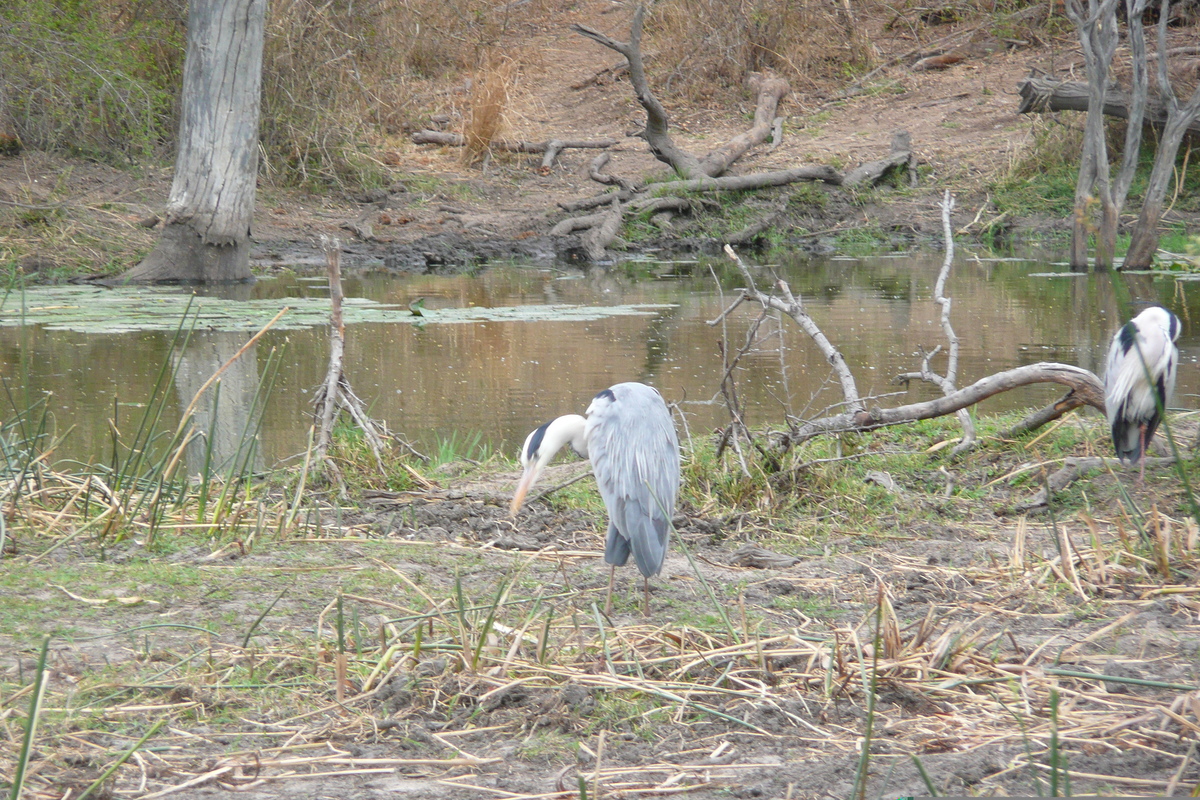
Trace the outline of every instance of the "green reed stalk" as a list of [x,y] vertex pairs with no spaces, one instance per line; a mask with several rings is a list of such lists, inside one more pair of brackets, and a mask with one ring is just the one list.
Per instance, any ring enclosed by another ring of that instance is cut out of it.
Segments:
[[149,739],[165,725],[168,720],[164,718],[155,723],[147,732],[111,765],[91,784],[78,796],[75,800],[85,800],[95,791],[101,788],[104,784],[115,772],[124,763]]
[[212,462],[217,434],[221,381],[217,380],[212,389],[213,395],[210,415],[210,424],[204,454],[200,477],[200,482],[197,500],[197,512],[196,519],[197,523],[202,523],[205,518],[212,476]]
[[862,680],[866,695],[867,713],[859,762],[856,774],[854,795],[857,800],[865,800],[866,793],[875,708],[877,670],[879,653],[882,645],[883,589],[882,584],[878,585],[871,669],[869,675],[863,673]]
[[911,755],[913,763],[926,787],[931,797],[938,797],[939,795],[932,780],[928,774],[921,760],[916,754]]
[[31,758],[46,687],[46,666],[50,637],[46,636],[43,641],[36,669],[35,680],[22,745],[18,753],[9,796],[11,800],[20,800],[28,767]]
[[170,398],[170,389],[175,383],[180,361],[172,365],[172,355],[186,347],[198,319],[198,314],[192,315],[191,326],[187,325],[194,297],[190,297],[159,370],[134,437],[129,446],[130,457],[126,461],[122,469],[115,472],[113,491],[117,491],[139,475],[150,450],[150,444],[157,436],[158,426]]

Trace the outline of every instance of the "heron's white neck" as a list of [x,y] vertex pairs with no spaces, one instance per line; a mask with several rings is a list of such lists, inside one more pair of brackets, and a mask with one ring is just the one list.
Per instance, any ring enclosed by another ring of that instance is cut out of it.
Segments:
[[523,467],[540,469],[550,462],[564,445],[569,444],[580,457],[588,458],[588,450],[586,436],[586,421],[583,416],[572,414],[559,417],[529,435],[522,450],[521,459]]
[[565,444],[570,443],[573,449],[582,457],[588,458],[588,450],[586,436],[586,419],[578,415],[565,415],[545,424],[528,435],[521,449],[520,459],[523,470],[523,475],[518,484],[510,507],[510,513],[515,516],[521,507],[525,496],[544,468]]

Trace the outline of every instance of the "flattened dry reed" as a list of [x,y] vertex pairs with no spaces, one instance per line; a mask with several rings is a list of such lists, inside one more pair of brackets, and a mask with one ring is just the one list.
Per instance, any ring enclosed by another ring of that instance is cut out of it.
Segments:
[[[1163,607],[1200,612],[1195,586],[1163,583],[1158,561],[1134,539],[1120,540],[1113,521],[1094,519],[1084,527],[1066,521],[1070,547],[1058,547],[1052,533],[1024,522],[1021,546],[1000,547],[994,565],[959,567],[901,553],[876,552],[865,573],[841,576],[837,597],[857,604],[855,619],[818,623],[795,614],[746,605],[739,625],[619,624],[573,608],[588,608],[595,592],[505,581],[488,591],[421,581],[392,563],[260,568],[292,575],[379,568],[397,589],[379,597],[344,592],[342,646],[330,621],[338,595],[326,595],[302,628],[278,629],[270,618],[243,621],[234,633],[195,632],[204,645],[147,674],[135,665],[119,677],[87,678],[72,689],[56,682],[48,688],[39,750],[57,757],[39,762],[29,781],[37,794],[70,774],[71,754],[112,767],[114,787],[164,797],[206,785],[240,789],[282,782],[393,773],[487,792],[475,777],[495,769],[496,757],[475,747],[479,729],[450,725],[435,733],[445,757],[386,759],[358,758],[336,742],[409,731],[428,715],[448,721],[467,706],[477,723],[503,737],[531,736],[530,717],[523,709],[505,712],[505,698],[523,692],[551,703],[570,686],[607,704],[599,730],[623,724],[669,724],[686,728],[715,750],[729,734],[796,743],[827,755],[860,753],[861,725],[856,717],[829,713],[839,707],[866,708],[874,683],[876,732],[912,753],[969,752],[1003,743],[1028,746],[1005,770],[1044,773],[1051,740],[1050,697],[1058,692],[1057,737],[1059,748],[1148,749],[1181,758],[1179,739],[1200,733],[1200,699],[1189,684],[1105,674],[1112,644],[1143,612]],[[757,766],[735,748],[730,763],[702,764],[699,757],[634,765],[612,760],[569,768],[555,791],[512,796],[578,797],[577,777],[603,792],[682,793],[732,783]],[[21,503],[34,504],[54,544],[97,517],[98,503],[85,510],[84,480],[46,472]],[[462,540],[436,544],[436,553],[481,554],[514,575],[525,569],[555,576],[564,556],[581,566],[598,555],[588,549],[516,555]],[[162,718],[170,721],[153,739],[156,748],[114,762],[137,741],[137,733],[93,742],[89,730],[72,729],[84,712],[145,729]],[[217,761],[195,749],[208,740],[189,730],[197,719],[214,720],[224,707],[222,726],[272,746],[221,752]],[[1168,527],[1172,576],[1195,569],[1195,537],[1186,523],[1160,514],[1159,528]],[[254,529],[253,514],[286,517],[290,502],[281,496],[219,534],[212,552],[223,552],[229,538]],[[1066,769],[1071,780],[1108,780],[1115,786],[1162,790],[1170,777],[1104,776]],[[0,697],[0,727],[22,723],[28,684]],[[362,540],[368,531],[322,525],[328,537],[305,536],[305,547]],[[788,575],[798,589],[833,596],[829,575]],[[904,586],[919,579],[927,605],[905,622]],[[377,690],[401,685],[409,700],[383,711]],[[1076,618],[1081,590],[1093,615],[1045,634],[1039,627]],[[187,514],[159,526],[160,533],[197,525]],[[396,552],[434,552],[428,543],[396,542]],[[204,575],[229,575],[225,564],[200,563]]]

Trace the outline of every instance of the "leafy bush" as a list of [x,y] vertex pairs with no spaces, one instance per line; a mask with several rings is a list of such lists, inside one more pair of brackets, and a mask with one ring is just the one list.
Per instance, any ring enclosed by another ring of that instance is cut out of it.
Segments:
[[74,152],[106,160],[144,158],[165,153],[176,127],[178,90],[185,37],[184,0],[163,3],[139,0],[123,3],[93,3],[86,0],[11,0],[0,5],[0,112],[0,133],[16,137],[28,147]]

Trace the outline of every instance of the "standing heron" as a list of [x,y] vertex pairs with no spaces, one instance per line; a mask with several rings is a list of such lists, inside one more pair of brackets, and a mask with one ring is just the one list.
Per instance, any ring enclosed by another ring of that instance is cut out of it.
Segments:
[[662,571],[680,477],[680,453],[672,417],[661,395],[654,388],[633,381],[615,385],[596,394],[585,415],[564,415],[535,429],[524,441],[520,457],[524,471],[511,504],[511,513],[515,516],[534,482],[560,449],[568,443],[578,455],[591,460],[598,487],[610,518],[605,547],[605,562],[612,566],[604,612],[609,614],[616,566],[625,565],[631,552],[644,579],[645,612],[649,613],[648,579]]
[[1176,379],[1178,352],[1175,342],[1180,332],[1180,320],[1164,307],[1149,307],[1121,327],[1114,337],[1109,350],[1104,380],[1107,417],[1111,427],[1112,438],[1118,458],[1131,464],[1141,463],[1140,477],[1144,480],[1144,454],[1162,419],[1162,415],[1172,395]]

